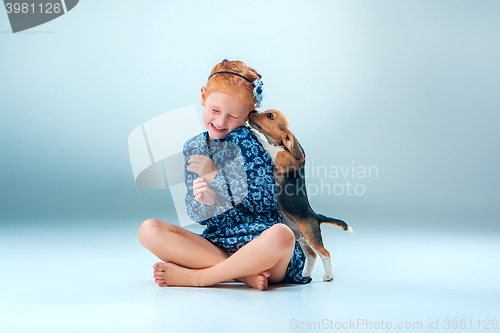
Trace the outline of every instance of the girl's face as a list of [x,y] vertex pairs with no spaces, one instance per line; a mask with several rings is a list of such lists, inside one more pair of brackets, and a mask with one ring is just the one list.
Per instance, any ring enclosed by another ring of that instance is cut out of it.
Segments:
[[222,92],[217,90],[210,93],[208,97],[206,95],[205,87],[202,87],[202,105],[204,105],[203,122],[208,132],[209,138],[211,140],[224,138],[235,129],[244,125],[249,116],[250,110],[248,110],[237,96]]

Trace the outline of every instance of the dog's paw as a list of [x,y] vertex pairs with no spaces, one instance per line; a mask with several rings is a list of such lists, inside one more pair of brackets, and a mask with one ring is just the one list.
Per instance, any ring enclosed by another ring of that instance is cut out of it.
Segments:
[[333,273],[331,274],[325,274],[323,277],[323,281],[326,282],[330,282],[334,280],[334,276]]

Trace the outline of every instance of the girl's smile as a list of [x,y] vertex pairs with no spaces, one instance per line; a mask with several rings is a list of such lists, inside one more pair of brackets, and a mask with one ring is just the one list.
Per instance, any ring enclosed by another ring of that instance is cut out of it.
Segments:
[[215,132],[219,133],[223,133],[227,128],[220,128],[216,126],[212,123],[211,124],[212,128]]

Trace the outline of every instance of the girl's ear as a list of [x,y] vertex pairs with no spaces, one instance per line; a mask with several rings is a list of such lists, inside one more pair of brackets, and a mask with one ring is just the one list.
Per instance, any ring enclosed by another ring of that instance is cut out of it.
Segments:
[[206,89],[205,87],[201,87],[201,103],[204,107],[205,106],[206,94]]
[[250,110],[245,120],[244,125],[248,125],[248,121],[249,119],[252,115],[253,114],[256,112],[253,108],[252,110]]

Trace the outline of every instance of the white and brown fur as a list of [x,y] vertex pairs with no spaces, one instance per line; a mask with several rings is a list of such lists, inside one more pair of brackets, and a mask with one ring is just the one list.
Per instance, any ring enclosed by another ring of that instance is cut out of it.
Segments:
[[345,231],[353,232],[352,228],[343,221],[315,213],[310,206],[305,188],[304,168],[305,164],[305,153],[295,137],[288,127],[288,121],[282,112],[273,109],[258,113],[254,112],[249,119],[249,125],[265,136],[268,142],[262,140],[258,134],[257,136],[271,157],[275,165],[274,169],[275,181],[278,188],[278,204],[285,223],[293,230],[306,257],[306,264],[302,276],[311,276],[313,269],[318,254],[322,260],[325,270],[325,274],[323,278],[325,282],[332,281],[334,277],[331,261],[330,254],[324,247],[321,235],[320,224],[325,223],[338,227]]

